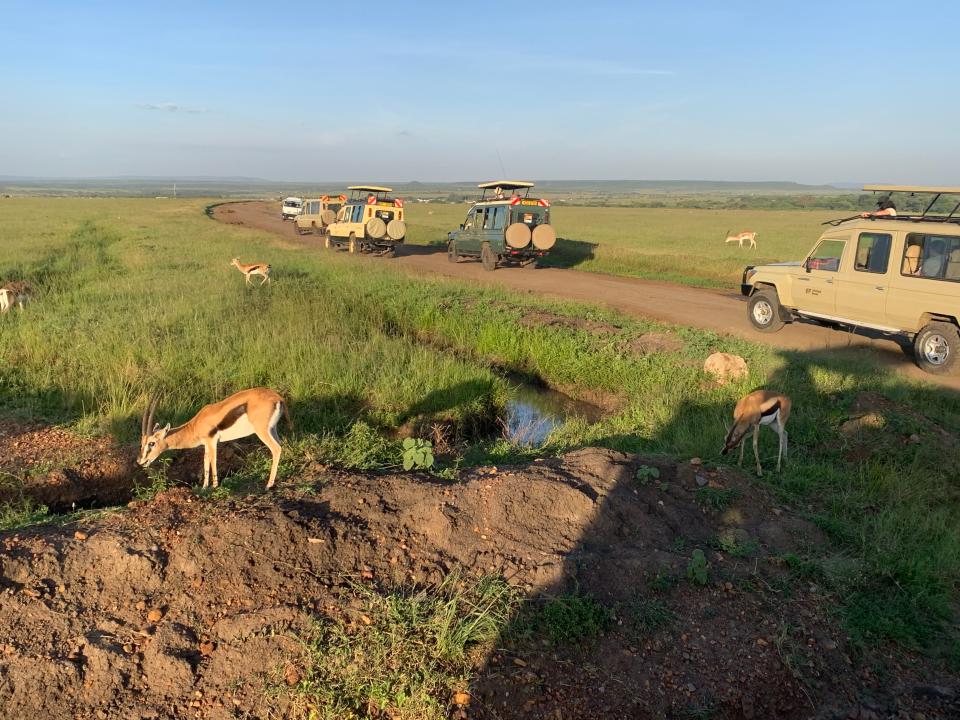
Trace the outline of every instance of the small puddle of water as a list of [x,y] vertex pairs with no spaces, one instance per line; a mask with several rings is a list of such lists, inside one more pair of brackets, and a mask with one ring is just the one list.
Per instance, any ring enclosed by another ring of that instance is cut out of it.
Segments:
[[569,418],[582,418],[590,422],[597,422],[605,414],[601,408],[589,403],[578,401],[558,391],[510,378],[512,389],[511,397],[506,404],[507,415],[505,426],[505,437],[514,444],[533,447],[543,444],[553,430],[561,425]]

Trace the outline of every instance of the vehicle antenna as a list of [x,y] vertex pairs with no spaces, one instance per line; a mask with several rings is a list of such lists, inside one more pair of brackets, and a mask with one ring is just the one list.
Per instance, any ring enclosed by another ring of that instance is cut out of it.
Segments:
[[495,146],[496,155],[501,169],[502,176],[505,180],[507,176],[498,147]]

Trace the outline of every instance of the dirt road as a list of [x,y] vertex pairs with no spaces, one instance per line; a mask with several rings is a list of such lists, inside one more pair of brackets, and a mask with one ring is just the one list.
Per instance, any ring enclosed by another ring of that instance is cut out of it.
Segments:
[[[672,323],[730,334],[783,349],[796,350],[834,349],[848,351],[866,348],[909,377],[931,381],[960,390],[960,378],[938,378],[920,371],[894,338],[832,329],[808,322],[795,322],[777,334],[765,334],[753,330],[746,317],[745,300],[734,287],[728,292],[688,287],[671,283],[613,276],[568,269],[546,268],[529,269],[513,267],[499,268],[493,272],[484,271],[478,262],[467,260],[454,264],[448,262],[444,247],[408,246],[399,251],[395,259],[363,258],[368,261],[392,263],[414,274],[446,276],[569,300],[603,304],[626,313]],[[213,209],[213,217],[221,221],[269,231],[311,245],[320,245],[316,236],[298,236],[292,223],[281,221],[275,202],[243,202],[220,205]]]

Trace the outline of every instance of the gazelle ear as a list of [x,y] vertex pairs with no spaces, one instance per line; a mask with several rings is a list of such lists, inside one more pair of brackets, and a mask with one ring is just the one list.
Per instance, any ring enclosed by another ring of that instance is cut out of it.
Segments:
[[171,428],[171,427],[170,423],[167,423],[163,429],[163,436],[166,437],[169,432]]

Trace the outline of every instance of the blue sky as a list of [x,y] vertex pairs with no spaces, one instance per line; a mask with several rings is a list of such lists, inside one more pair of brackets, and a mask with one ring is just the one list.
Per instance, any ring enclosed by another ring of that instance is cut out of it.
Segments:
[[960,184],[956,36],[960,5],[953,3],[755,2],[613,3],[604,2],[338,3],[65,3],[0,1],[0,175],[85,176],[132,175],[236,175],[282,180],[475,180],[505,175],[547,179],[679,179],[909,182]]

